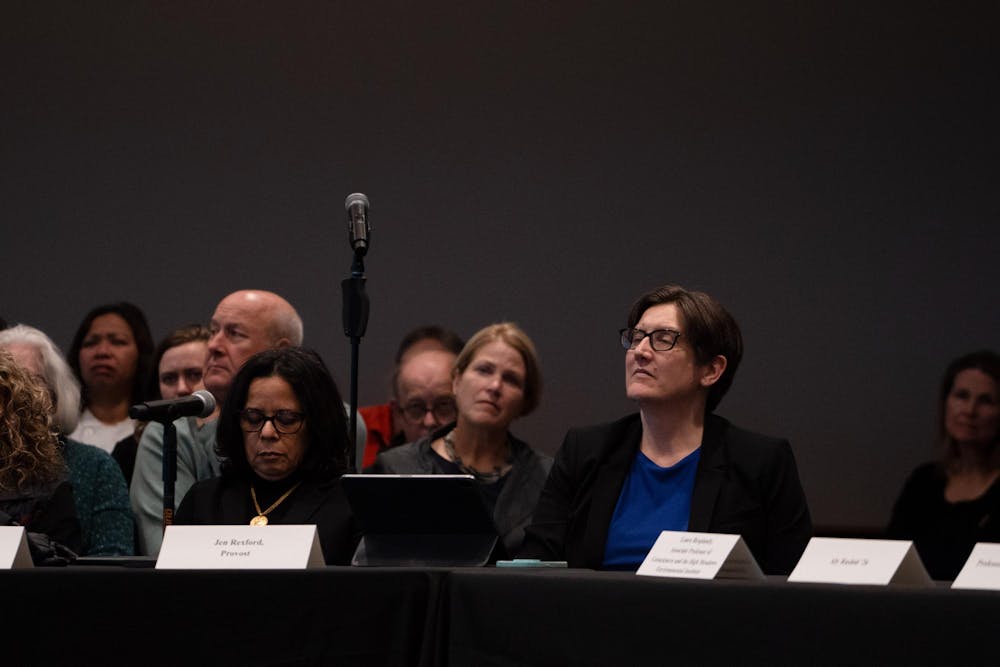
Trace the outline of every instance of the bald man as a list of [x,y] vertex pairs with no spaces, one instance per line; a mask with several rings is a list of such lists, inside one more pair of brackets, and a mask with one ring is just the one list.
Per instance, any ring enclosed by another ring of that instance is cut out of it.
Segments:
[[367,438],[362,461],[364,469],[370,467],[379,453],[393,447],[413,441],[433,430],[454,420],[454,404],[451,388],[451,373],[454,362],[463,345],[458,335],[437,325],[427,325],[411,330],[402,340],[396,353],[396,366],[391,385],[392,398],[389,403],[358,408],[360,415],[364,417],[367,427]]
[[[259,290],[240,290],[225,297],[216,308],[209,325],[211,332],[203,382],[221,406],[236,374],[245,361],[258,352],[286,346],[300,346],[303,340],[303,321],[288,301],[275,293]],[[163,443],[163,429],[161,424],[150,423],[143,433],[138,447],[134,474],[130,491],[131,504],[137,521],[140,554],[157,556],[162,541],[163,491],[161,454]],[[216,419],[203,420],[190,417],[174,421],[177,433],[177,456],[175,496],[177,506],[194,482],[220,475],[220,464],[214,450]]]

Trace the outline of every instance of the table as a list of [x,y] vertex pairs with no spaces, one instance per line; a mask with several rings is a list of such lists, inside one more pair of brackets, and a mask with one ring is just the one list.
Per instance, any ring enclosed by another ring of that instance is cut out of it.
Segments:
[[641,577],[627,573],[557,570],[373,568],[334,567],[300,571],[164,571],[103,567],[69,567],[0,572],[4,608],[0,621],[3,637],[1,664],[202,665],[414,665],[424,667],[479,665],[833,665],[909,665],[1000,664],[994,638],[1000,613],[1000,593],[895,587],[789,584],[779,577],[757,582],[675,580]]

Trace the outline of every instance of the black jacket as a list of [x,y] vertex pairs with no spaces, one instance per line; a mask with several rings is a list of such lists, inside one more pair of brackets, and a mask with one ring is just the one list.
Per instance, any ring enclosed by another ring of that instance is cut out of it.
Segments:
[[[738,428],[719,416],[709,415],[706,420],[691,505],[688,531],[740,534],[766,574],[787,574],[794,567],[812,535],[811,519],[788,440],[764,436]],[[570,567],[601,569],[609,525],[623,485],[639,447],[643,428],[638,413],[609,424],[569,431],[557,455],[520,553],[521,557],[568,561]]]
[[[359,537],[354,518],[338,478],[327,482],[305,481],[267,517],[273,524],[315,524],[326,563],[330,565],[349,565]],[[246,480],[224,476],[195,483],[188,491],[175,515],[174,524],[215,525],[247,525],[256,514],[250,494],[250,483]]]

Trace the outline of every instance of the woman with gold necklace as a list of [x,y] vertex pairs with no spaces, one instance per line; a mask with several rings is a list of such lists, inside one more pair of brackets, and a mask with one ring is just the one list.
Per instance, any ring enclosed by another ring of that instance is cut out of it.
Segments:
[[299,348],[285,347],[260,353],[251,357],[237,373],[220,414],[215,445],[222,462],[222,476],[194,484],[185,496],[175,516],[175,524],[248,524],[262,527],[271,524],[315,524],[327,564],[349,564],[356,542],[357,533],[351,512],[338,480],[347,469],[347,423],[339,392],[324,363],[316,353]]
[[538,453],[508,432],[509,426],[515,419],[528,414],[538,406],[541,388],[539,365],[534,345],[528,336],[513,323],[501,323],[486,327],[473,335],[456,359],[453,375],[453,389],[457,410],[457,421],[412,443],[382,452],[370,471],[377,474],[472,474],[479,482],[484,498],[493,511],[494,523],[508,553],[513,554],[518,551],[551,464],[551,458]]

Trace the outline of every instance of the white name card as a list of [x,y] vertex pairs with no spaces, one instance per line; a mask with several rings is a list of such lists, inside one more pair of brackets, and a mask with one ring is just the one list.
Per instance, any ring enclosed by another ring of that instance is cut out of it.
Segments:
[[952,584],[952,588],[966,589],[1000,590],[1000,543],[977,543],[959,574]]
[[167,527],[156,564],[156,569],[300,569],[321,567],[325,564],[315,525],[272,525],[259,527],[228,525],[173,525]]
[[929,586],[933,585],[911,541],[895,540],[832,538],[814,537],[810,541],[796,566],[788,578],[788,582],[799,582],[885,585],[890,583],[920,586]]
[[656,541],[637,571],[637,575],[664,577],[706,579],[722,578],[739,579],[762,579],[764,575],[740,535],[673,531],[663,531]]
[[27,542],[25,528],[21,526],[0,526],[0,570],[28,568],[34,567]]

